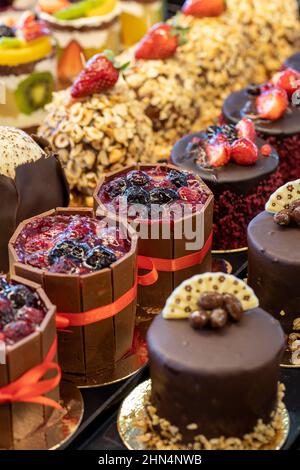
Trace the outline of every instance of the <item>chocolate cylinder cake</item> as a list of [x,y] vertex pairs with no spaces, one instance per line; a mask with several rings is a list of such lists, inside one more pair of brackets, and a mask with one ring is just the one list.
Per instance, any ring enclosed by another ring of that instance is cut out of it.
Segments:
[[54,207],[68,205],[69,201],[68,187],[63,170],[57,157],[49,148],[47,142],[34,136],[30,137],[23,131],[13,128],[0,126],[0,142],[1,150],[0,173],[0,191],[1,195],[0,218],[1,231],[0,236],[0,271],[6,272],[8,268],[8,242],[18,224],[25,219]]
[[260,300],[261,306],[281,322],[287,334],[292,333],[294,320],[300,317],[300,294],[299,290],[300,268],[300,231],[299,227],[300,221],[299,217],[300,195],[300,179],[289,183],[277,190],[266,205],[266,210],[255,217],[251,222],[248,228],[249,262],[249,270],[248,281]]
[[[46,424],[54,408],[59,408],[59,394],[60,368],[56,362],[57,354],[55,315],[56,310],[39,286],[24,279],[12,276],[9,282],[5,277],[0,277],[0,410],[0,449],[18,448],[18,442],[30,435]],[[44,378],[48,380],[48,385],[42,394],[38,392]],[[42,367],[43,375],[39,376]]]
[[251,289],[242,281],[232,276],[219,273],[206,273],[184,281],[169,297],[161,315],[156,317],[149,330],[147,339],[150,361],[150,374],[152,382],[150,402],[160,422],[166,420],[164,429],[168,432],[168,426],[173,427],[175,442],[187,444],[195,442],[206,443],[206,448],[221,436],[222,448],[226,448],[226,438],[237,438],[237,448],[242,449],[245,443],[244,436],[248,434],[248,445],[258,422],[268,425],[273,421],[271,416],[277,407],[277,395],[279,371],[279,364],[284,347],[284,335],[279,323],[258,306],[258,300]]
[[125,168],[121,171],[107,176],[100,180],[99,185],[95,192],[95,201],[97,209],[101,212],[106,211],[125,218],[135,227],[139,235],[138,252],[138,262],[141,276],[139,288],[138,303],[149,312],[160,310],[173,289],[185,279],[194,274],[211,270],[211,260],[213,196],[200,178],[189,172],[181,171],[170,165],[140,165]]
[[300,177],[300,109],[297,105],[299,100],[298,96],[300,87],[300,73],[290,68],[282,71],[273,76],[270,81],[259,86],[251,86],[238,92],[233,93],[226,98],[223,107],[223,114],[227,122],[235,124],[244,116],[253,120],[258,136],[264,139],[277,150],[280,160],[279,168],[283,177],[284,183]]
[[11,240],[10,247],[11,272],[40,283],[44,288],[50,299],[57,307],[61,328],[58,332],[58,345],[62,371],[83,380],[88,376],[106,374],[131,349],[135,322],[136,282],[136,234],[131,230],[126,231],[122,224],[111,218],[95,217],[91,209],[57,209],[28,220],[20,225]]
[[264,208],[266,202],[272,193],[282,182],[281,174],[277,169],[279,161],[276,151],[269,146],[262,139],[256,138],[254,127],[251,121],[243,118],[237,125],[210,126],[204,131],[187,135],[176,143],[171,154],[171,162],[180,167],[192,171],[201,177],[214,194],[215,198],[214,211],[214,234],[213,247],[217,250],[227,250],[243,248],[247,246],[247,227],[251,219]]

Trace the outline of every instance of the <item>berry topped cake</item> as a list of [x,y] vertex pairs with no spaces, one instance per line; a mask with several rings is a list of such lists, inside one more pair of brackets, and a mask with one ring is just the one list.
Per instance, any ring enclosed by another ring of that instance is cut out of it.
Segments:
[[266,448],[282,425],[279,419],[282,395],[281,389],[278,396],[279,363],[284,349],[284,335],[279,322],[259,307],[259,301],[250,287],[233,276],[220,273],[205,273],[186,280],[170,295],[161,314],[155,318],[149,330],[147,338],[150,362],[151,394],[146,399],[147,416],[145,433],[150,433],[150,438],[147,442],[152,449],[216,449],[246,450]]
[[171,159],[173,163],[181,168],[191,170],[202,178],[215,195],[214,218],[214,248],[218,250],[226,250],[242,248],[247,245],[246,237],[247,225],[254,216],[263,209],[264,205],[271,194],[282,182],[281,176],[277,169],[278,163],[278,155],[271,147],[256,137],[254,126],[251,120],[244,118],[236,124],[211,125],[204,131],[188,135],[177,142],[172,150]]
[[262,306],[281,322],[287,335],[291,333],[293,329],[297,329],[294,322],[299,322],[300,312],[300,298],[299,287],[300,263],[300,179],[290,182],[278,189],[270,198],[266,205],[266,209],[254,218],[251,222],[248,229],[249,261],[249,274],[248,279],[249,283],[259,297]]
[[123,223],[111,217],[100,216],[96,217],[91,209],[70,209],[53,210],[28,220],[19,226],[10,242],[11,271],[27,279],[35,281],[42,285],[51,300],[57,307],[62,329],[58,331],[58,346],[62,369],[69,379],[85,385],[87,378],[95,375],[99,376],[95,383],[102,383],[108,375],[113,374],[116,363],[131,350],[135,322],[136,282],[136,233],[130,228],[126,228]]
[[134,226],[139,236],[138,252],[139,256],[138,264],[142,274],[139,279],[138,304],[149,313],[160,311],[171,291],[184,279],[194,274],[211,269],[212,222],[213,202],[213,197],[211,192],[199,177],[191,172],[179,170],[171,165],[136,165],[103,177],[100,181],[94,195],[98,213],[109,213],[120,216]]
[[49,147],[49,143],[43,139],[33,136],[33,138],[21,130],[9,127],[0,126],[0,146],[1,150],[0,169],[0,192],[1,196],[0,215],[0,271],[8,272],[8,242],[18,224],[25,219],[57,206],[67,206],[69,202],[69,194],[68,187],[63,170],[57,157]]
[[120,75],[122,65],[114,61],[110,53],[96,55],[88,61],[85,68],[79,75],[71,88],[54,94],[52,103],[48,105],[47,110],[48,114],[39,130],[39,135],[48,138],[54,148],[58,153],[65,169],[67,178],[71,188],[78,193],[89,196],[93,193],[97,182],[104,172],[113,171],[138,161],[147,162],[153,160],[152,126],[150,120],[144,113],[143,105],[139,101]]
[[10,280],[4,277],[0,277],[0,344],[1,348],[0,373],[0,449],[19,449],[21,441],[46,425],[54,408],[60,408],[59,401],[59,384],[61,375],[60,368],[56,362],[57,358],[56,328],[55,319],[56,310],[39,285],[11,275]]
[[[104,223],[90,217],[77,214],[73,215],[62,215],[58,215],[43,217],[27,224],[22,231],[15,244],[15,248],[20,262],[55,273],[78,274],[85,274],[108,268],[130,250],[130,243],[128,239],[112,237],[114,233],[112,228],[106,227]],[[118,228],[116,235],[119,233]]]
[[0,124],[16,126],[28,130],[36,129],[44,116],[44,105],[51,101],[56,72],[55,46],[50,31],[42,21],[36,20],[33,14],[26,12],[17,20],[7,17],[0,21],[0,80],[5,88],[5,103],[0,105]]
[[300,87],[300,73],[291,68],[287,68],[273,76],[268,82],[258,86],[252,85],[238,92],[236,92],[228,96],[223,105],[223,111],[225,119],[231,123],[237,123],[244,115],[252,120],[259,135],[273,145],[278,152],[280,159],[280,169],[285,183],[300,176],[300,146],[299,142],[300,124],[300,109],[297,105],[299,100],[298,95]]
[[111,49],[116,53],[119,49],[120,23],[120,8],[117,0],[38,0],[36,10],[40,18],[46,22],[53,32],[58,45],[58,77],[62,85],[70,85],[77,75],[83,69],[83,59],[88,59],[95,54],[107,49]]

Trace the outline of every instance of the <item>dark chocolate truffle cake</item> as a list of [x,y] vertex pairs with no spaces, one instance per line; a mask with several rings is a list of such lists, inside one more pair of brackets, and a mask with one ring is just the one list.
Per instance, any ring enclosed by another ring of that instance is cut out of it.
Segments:
[[283,177],[284,183],[300,177],[300,108],[298,104],[300,101],[299,93],[300,89],[300,73],[289,68],[273,76],[269,82],[260,86],[251,86],[228,96],[223,105],[223,113],[225,120],[231,123],[236,123],[245,115],[253,120],[258,136],[262,137],[278,151],[280,162],[279,168]]
[[253,219],[248,228],[249,262],[249,285],[253,288],[260,300],[261,306],[281,322],[286,333],[292,332],[294,322],[300,315],[300,292],[299,288],[300,270],[300,180],[295,180],[278,189],[271,197],[266,206],[266,210]]
[[245,434],[253,433],[258,422],[268,425],[272,420],[271,415],[277,407],[277,398],[279,363],[284,347],[284,335],[279,323],[271,316],[258,306],[258,300],[251,289],[242,281],[233,276],[220,273],[206,273],[184,281],[170,296],[161,315],[156,317],[148,333],[148,344],[150,360],[150,373],[152,381],[151,404],[159,418],[167,420],[181,436],[181,442],[186,443],[201,441],[199,434],[209,440],[213,438],[236,438],[243,441]]

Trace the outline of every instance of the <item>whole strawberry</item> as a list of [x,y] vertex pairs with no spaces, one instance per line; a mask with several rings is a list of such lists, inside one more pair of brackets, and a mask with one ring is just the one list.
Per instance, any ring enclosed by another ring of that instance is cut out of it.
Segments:
[[100,93],[114,86],[118,80],[119,76],[120,70],[125,68],[129,64],[119,67],[114,64],[112,52],[105,52],[104,53],[98,54],[92,57],[86,64],[84,68],[75,81],[71,89],[71,96],[76,99],[92,95],[96,93]]
[[260,95],[256,99],[256,105],[259,117],[263,119],[267,119],[273,121],[277,120],[282,117],[287,109],[288,105],[288,96],[285,90],[278,88],[272,88],[265,91]]
[[217,167],[224,166],[228,164],[230,159],[230,146],[228,142],[224,141],[225,142],[220,142],[206,143],[205,148],[205,150],[207,157],[208,162],[211,167]]
[[230,151],[230,158],[236,163],[243,166],[247,166],[255,164],[258,159],[258,149],[256,145],[250,140],[246,138],[242,138],[235,141],[232,145]]
[[139,43],[134,54],[136,59],[156,60],[163,60],[174,56],[178,46],[184,41],[184,29],[175,27],[164,23],[159,23],[154,25]]
[[186,0],[181,10],[185,15],[189,15],[194,16],[199,18],[206,17],[215,17],[221,15],[225,10],[225,0]]
[[271,83],[276,87],[284,89],[287,93],[290,98],[296,90],[300,88],[300,73],[296,71],[291,68],[288,68],[284,70],[275,74],[271,80]]

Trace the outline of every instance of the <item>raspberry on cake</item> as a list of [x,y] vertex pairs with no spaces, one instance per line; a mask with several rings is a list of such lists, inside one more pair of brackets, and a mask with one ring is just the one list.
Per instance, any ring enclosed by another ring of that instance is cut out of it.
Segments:
[[300,92],[300,73],[290,68],[286,68],[272,76],[268,82],[255,86],[250,86],[240,91],[233,93],[227,97],[223,105],[223,114],[226,121],[235,125],[244,115],[252,119],[258,136],[264,139],[277,150],[280,160],[279,169],[282,175],[284,183],[300,177],[300,145],[299,141],[300,123],[300,108],[295,106],[293,102],[293,98],[298,91]]
[[5,16],[0,25],[0,80],[5,88],[5,103],[0,105],[0,121],[2,125],[14,126],[33,131],[37,128],[44,116],[44,105],[51,101],[56,74],[55,45],[50,31],[42,21],[36,20],[33,14],[26,12],[17,20]]
[[[83,382],[91,375],[100,375],[104,377],[106,373],[113,371],[116,362],[122,358],[130,349],[132,345],[135,320],[136,279],[136,234],[114,218],[101,216],[96,217],[91,209],[57,209],[33,218],[20,225],[10,242],[10,251],[12,271],[17,274],[21,274],[25,278],[37,281],[42,285],[52,302],[57,305],[58,317],[70,332],[58,331],[58,346],[62,370],[72,380],[79,380]],[[76,355],[72,354],[76,349]]]
[[83,67],[83,58],[88,59],[94,55],[104,50],[110,49],[117,53],[119,49],[120,21],[120,7],[117,0],[81,0],[74,2],[67,0],[38,0],[36,10],[38,15],[51,29],[58,44],[58,77],[62,85],[70,85]]
[[150,434],[149,449],[217,449],[246,450],[262,449],[273,441],[275,433],[280,432],[282,427],[279,416],[282,405],[282,391],[278,390],[279,366],[284,348],[284,335],[280,324],[259,306],[259,302],[252,289],[244,282],[230,275],[210,272],[187,279],[178,286],[169,297],[160,315],[155,318],[148,332],[147,340],[150,361],[151,391],[144,404],[147,411],[145,432]]
[[261,139],[257,139],[253,122],[247,118],[243,118],[236,124],[211,125],[204,131],[191,134],[178,141],[173,148],[171,156],[172,162],[180,167],[193,171],[201,177],[215,195],[214,215],[214,248],[218,250],[226,250],[244,248],[247,244],[246,232],[248,223],[263,207],[270,195],[278,185],[282,184],[281,174],[277,169],[279,160],[277,154],[272,148],[266,147]]
[[67,206],[69,202],[69,192],[64,173],[57,157],[52,151],[47,141],[35,136],[31,137],[21,130],[9,127],[0,126],[0,146],[1,150],[0,171],[0,192],[1,196],[0,217],[0,271],[8,272],[8,253],[7,248],[9,240],[20,221],[57,206]]
[[190,172],[182,171],[171,165],[136,165],[103,177],[100,181],[94,195],[97,211],[120,215],[136,228],[139,234],[139,266],[145,275],[139,287],[139,304],[144,310],[151,311],[161,308],[172,289],[188,276],[209,269],[211,265],[211,253],[213,196],[201,179]]
[[[10,280],[4,277],[0,277],[0,341],[5,342],[5,363],[0,365],[0,449],[12,449],[16,442],[25,438],[34,432],[40,427],[45,425],[52,412],[53,408],[59,408],[59,393],[60,369],[56,362],[56,341],[55,308],[38,285],[15,276],[11,276]],[[30,396],[31,384],[26,387],[26,373],[31,373],[31,378],[36,377],[36,381],[41,380],[47,375],[49,388],[41,397],[36,388]],[[44,369],[44,375],[39,379],[39,371],[33,371],[43,365]],[[26,401],[32,398],[32,404]],[[17,382],[22,379],[21,384]]]

